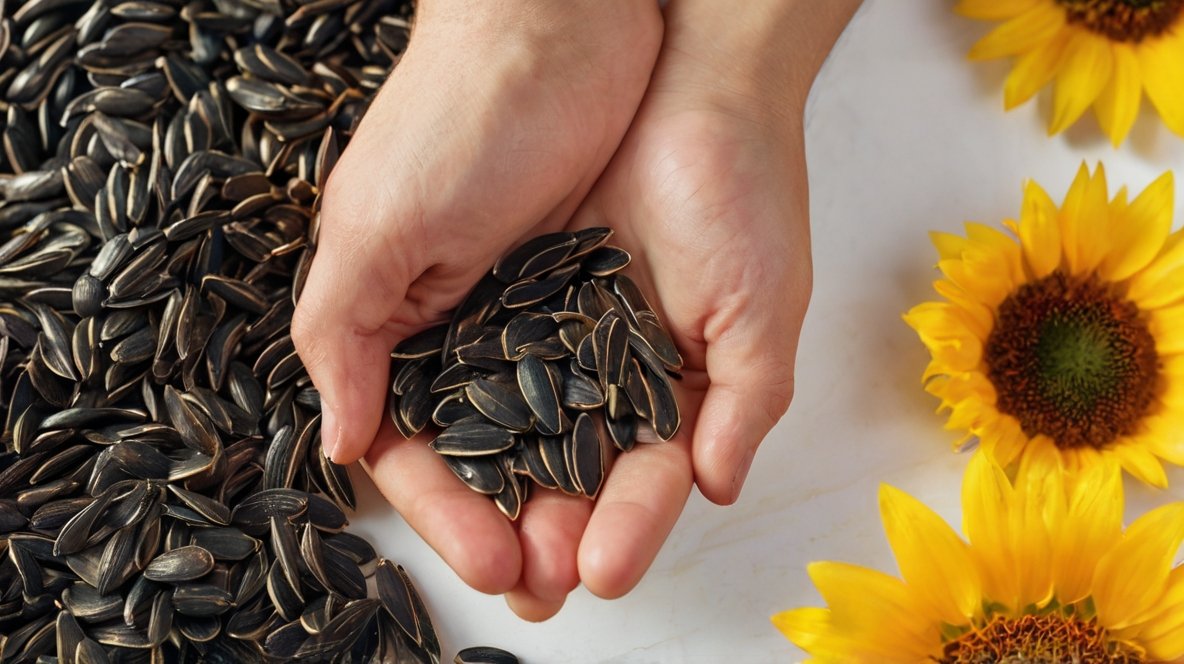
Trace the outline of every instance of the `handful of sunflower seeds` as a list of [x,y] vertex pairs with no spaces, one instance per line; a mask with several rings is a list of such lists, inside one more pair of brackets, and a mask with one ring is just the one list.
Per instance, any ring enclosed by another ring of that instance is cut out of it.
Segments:
[[[82,0],[0,0],[0,392],[4,422],[0,467],[0,662],[439,662],[440,647],[430,618],[407,573],[345,528],[355,497],[346,470],[327,461],[320,450],[320,399],[290,341],[289,322],[311,258],[318,196],[341,148],[407,42],[412,6],[403,0],[354,0],[302,3],[285,0]],[[513,662],[513,656],[494,649],[468,649],[456,660]]]
[[683,365],[673,341],[637,285],[621,272],[630,262],[630,254],[609,244],[611,229],[592,228],[535,237],[504,256],[462,302],[449,321],[404,340],[394,349],[389,414],[399,431],[409,439],[431,423],[443,429],[430,445],[469,488],[490,495],[507,518],[516,519],[533,483],[572,495],[596,496],[606,475],[607,441],[626,452],[639,440],[650,439],[638,428],[644,420],[660,440],[669,440],[679,428],[680,414],[670,380]]

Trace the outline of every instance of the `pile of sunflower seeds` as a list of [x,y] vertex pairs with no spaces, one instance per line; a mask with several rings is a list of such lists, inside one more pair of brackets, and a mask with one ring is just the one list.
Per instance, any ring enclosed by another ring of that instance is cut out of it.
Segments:
[[450,321],[404,340],[394,349],[389,414],[403,436],[410,438],[431,424],[443,429],[430,444],[469,488],[490,496],[508,518],[517,519],[531,484],[594,499],[606,475],[609,439],[619,451],[630,451],[638,440],[654,441],[638,423],[644,419],[658,439],[669,440],[679,428],[680,416],[670,379],[683,365],[674,343],[636,283],[620,272],[631,262],[628,252],[607,244],[612,231],[604,227],[536,236],[501,258],[456,310]]
[[[439,661],[440,647],[427,611],[403,569],[380,557],[365,540],[344,531],[354,496],[346,470],[325,460],[319,440],[319,398],[291,344],[289,322],[312,256],[319,191],[370,99],[406,45],[412,8],[405,0],[0,0],[0,399],[5,410],[0,469],[0,662]],[[476,661],[497,651],[477,649],[457,661]]]

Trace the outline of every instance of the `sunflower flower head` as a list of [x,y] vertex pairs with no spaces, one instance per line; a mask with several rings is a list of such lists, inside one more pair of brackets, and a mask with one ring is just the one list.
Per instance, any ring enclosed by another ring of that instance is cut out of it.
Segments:
[[1005,83],[1004,98],[1007,110],[1019,106],[1051,82],[1054,96],[1049,132],[1056,135],[1074,123],[1092,106],[1099,123],[1116,147],[1122,143],[1136,120],[1144,92],[1171,131],[1184,135],[1184,0],[960,0],[955,10],[970,18],[1004,21],[970,49],[971,59],[1016,58],[1015,65]]
[[772,616],[774,625],[818,663],[843,662],[974,664],[984,663],[1063,662],[1122,664],[1175,661],[1184,656],[1184,567],[1173,564],[1184,537],[1184,502],[1149,511],[1124,530],[1121,477],[1114,462],[1097,464],[1068,484],[1063,471],[1049,472],[1037,463],[1038,450],[1026,454],[1013,480],[984,452],[973,456],[963,482],[963,539],[932,510],[907,494],[889,486],[880,487],[880,512],[901,577],[835,561],[810,564],[809,573],[827,606],[794,609]]
[[1003,222],[1010,233],[979,223],[967,223],[965,237],[934,232],[942,277],[934,284],[943,301],[921,303],[905,314],[905,321],[915,329],[933,357],[923,375],[927,391],[941,399],[941,409],[950,411],[946,427],[962,434],[957,446],[976,439],[1005,468],[1030,446],[1050,452],[1041,456],[1073,470],[1115,457],[1128,472],[1153,486],[1167,486],[1162,460],[1184,466],[1184,233],[1172,233],[1173,179],[1167,172],[1131,201],[1123,188],[1110,198],[1102,166],[1091,173],[1083,164],[1061,207],[1034,181],[1026,185],[1019,219]]

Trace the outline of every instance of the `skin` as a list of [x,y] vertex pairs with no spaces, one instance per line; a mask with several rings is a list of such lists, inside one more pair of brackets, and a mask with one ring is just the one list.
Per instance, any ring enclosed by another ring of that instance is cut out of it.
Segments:
[[[713,0],[671,0],[663,15],[649,2],[469,3],[441,0],[423,3],[407,54],[379,95],[330,178],[324,196],[318,252],[293,322],[293,339],[323,399],[325,451],[338,463],[365,456],[372,475],[385,496],[470,586],[487,593],[505,593],[511,609],[527,620],[553,616],[579,583],[600,597],[617,598],[637,585],[672,528],[693,485],[719,505],[736,501],[761,440],[784,413],[792,397],[794,354],[812,283],[802,114],[812,78],[860,1],[768,0],[726,4]],[[421,438],[404,441],[385,417],[389,349],[400,339],[444,318],[501,253],[538,233],[597,225],[613,227],[614,241],[634,256],[629,273],[652,298],[685,359],[684,378],[676,387],[684,421],[673,442],[639,447],[615,461],[596,502],[535,490],[515,525],[505,519],[489,499],[466,489]]]

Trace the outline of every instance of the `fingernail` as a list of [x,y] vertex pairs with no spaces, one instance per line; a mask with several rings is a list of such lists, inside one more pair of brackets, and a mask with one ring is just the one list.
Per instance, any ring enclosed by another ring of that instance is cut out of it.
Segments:
[[340,433],[336,422],[336,418],[331,408],[322,403],[321,435],[322,451],[325,457],[332,461],[338,446]]
[[754,446],[746,455],[743,461],[737,470],[733,480],[733,501],[738,499],[749,472],[755,456],[756,450]]

